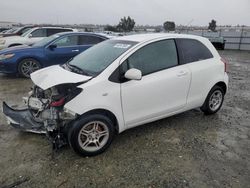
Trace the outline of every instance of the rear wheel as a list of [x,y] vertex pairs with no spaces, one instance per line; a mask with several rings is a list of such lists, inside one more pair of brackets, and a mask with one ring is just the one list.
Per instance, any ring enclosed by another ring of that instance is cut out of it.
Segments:
[[76,153],[77,153],[83,156],[92,156],[97,155],[103,152],[108,148],[112,141],[114,136],[114,127],[112,121],[107,117],[103,115],[95,114],[87,116],[81,118],[75,122],[71,128],[68,133],[68,140],[70,145]]
[[19,74],[24,77],[29,78],[31,73],[41,68],[41,67],[40,63],[36,60],[31,58],[26,58],[28,59],[24,59],[19,63],[18,70]]
[[205,101],[205,102],[201,108],[201,110],[205,113],[203,114],[209,115],[214,114],[219,111],[222,105],[224,100],[224,96],[225,94],[222,88],[218,86],[214,86],[210,91]]

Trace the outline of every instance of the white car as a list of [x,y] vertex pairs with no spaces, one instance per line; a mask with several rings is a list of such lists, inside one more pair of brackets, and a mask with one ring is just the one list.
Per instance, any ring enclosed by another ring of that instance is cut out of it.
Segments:
[[130,128],[167,117],[199,107],[206,114],[214,114],[221,108],[228,85],[228,76],[226,72],[226,63],[220,56],[208,39],[190,35],[166,34],[141,34],[114,38],[101,43],[85,51],[63,66],[58,65],[45,68],[31,74],[31,78],[35,86],[29,97],[24,99],[28,107],[26,110],[15,110],[3,103],[3,111],[7,117],[10,124],[17,128],[27,131],[41,133],[46,132],[57,148],[67,142],[78,154],[90,156],[103,152],[111,143],[115,134],[120,133]]
[[31,29],[24,33],[23,35],[19,36],[12,36],[0,38],[0,50],[6,48],[21,45],[31,45],[43,39],[44,38],[60,32],[70,32],[75,31],[74,29],[57,27],[38,27]]

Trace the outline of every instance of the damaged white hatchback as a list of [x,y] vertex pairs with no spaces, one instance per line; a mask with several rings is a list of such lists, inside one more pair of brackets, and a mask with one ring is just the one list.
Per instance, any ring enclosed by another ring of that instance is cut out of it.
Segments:
[[45,68],[31,74],[31,78],[35,85],[29,95],[24,100],[26,107],[22,110],[13,109],[4,102],[3,111],[11,125],[24,131],[47,134],[56,149],[68,143],[78,153],[85,156],[92,156],[103,152],[111,143],[116,133],[120,133],[127,129],[199,107],[206,114],[214,114],[221,108],[228,85],[228,77],[226,71],[226,63],[207,39],[198,36],[169,34],[143,34],[115,38],[101,43],[85,51],[64,65],[57,65]]

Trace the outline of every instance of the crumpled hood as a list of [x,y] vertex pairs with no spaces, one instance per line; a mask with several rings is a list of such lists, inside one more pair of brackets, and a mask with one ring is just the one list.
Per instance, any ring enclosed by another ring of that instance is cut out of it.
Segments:
[[54,65],[37,71],[31,74],[31,78],[34,84],[45,90],[57,85],[71,83],[77,83],[87,81],[91,79],[93,77],[77,74],[64,69],[60,66],[58,65]]

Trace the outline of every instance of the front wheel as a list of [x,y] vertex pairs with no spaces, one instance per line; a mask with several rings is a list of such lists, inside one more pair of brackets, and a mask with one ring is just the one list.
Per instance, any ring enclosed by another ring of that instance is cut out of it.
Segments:
[[24,59],[19,63],[18,67],[18,71],[19,73],[22,77],[29,78],[31,73],[36,71],[37,70],[41,68],[41,67],[40,63],[36,60],[31,58],[26,58],[28,59]]
[[203,111],[205,115],[209,115],[214,114],[219,111],[222,105],[224,100],[224,96],[225,94],[222,88],[218,86],[214,86],[210,91],[201,109]]
[[92,156],[97,155],[103,152],[108,148],[112,141],[114,136],[114,126],[111,120],[107,117],[103,115],[95,114],[83,117],[76,121],[72,126],[68,133],[68,141],[73,150],[77,153],[83,156]]

